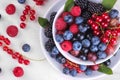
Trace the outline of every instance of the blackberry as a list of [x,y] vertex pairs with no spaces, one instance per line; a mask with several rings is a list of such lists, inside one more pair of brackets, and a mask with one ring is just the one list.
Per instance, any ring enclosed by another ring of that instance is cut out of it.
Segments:
[[46,37],[51,38],[52,38],[52,28],[50,24],[49,26],[45,28],[44,33]]
[[79,6],[81,6],[79,7],[83,10],[87,8],[88,0],[75,0],[75,4]]
[[52,12],[50,16],[50,23],[52,26],[56,13],[58,12]]
[[54,42],[52,38],[50,38],[45,44],[45,49],[49,52],[51,52],[53,47],[55,46]]
[[93,15],[88,11],[86,11],[81,14],[81,15],[85,20],[86,21]]
[[0,20],[1,18],[1,13],[0,15]]
[[102,14],[100,13],[104,12],[104,6],[103,8],[102,4],[90,2],[88,2],[88,11],[92,13],[93,15],[93,13]]

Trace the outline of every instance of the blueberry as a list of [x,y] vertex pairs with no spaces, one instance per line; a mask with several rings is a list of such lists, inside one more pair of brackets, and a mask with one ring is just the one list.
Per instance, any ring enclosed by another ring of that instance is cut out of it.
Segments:
[[79,29],[81,33],[85,33],[88,29],[88,28],[81,24],[79,25]]
[[91,76],[93,71],[92,70],[88,68],[85,72],[85,74],[89,76],[90,74]]
[[111,60],[110,59],[104,62],[104,63],[106,66],[110,66],[111,64]]
[[59,52],[56,46],[54,48],[53,46],[52,53],[50,54],[57,55],[59,54]]
[[50,57],[55,58],[56,58],[57,55],[55,55],[51,53],[49,53]]
[[107,45],[103,43],[100,43],[98,47],[99,50],[101,51],[105,51],[107,47]]
[[105,59],[107,56],[108,55],[104,52],[100,52],[100,50],[97,54],[97,55],[99,59]]
[[17,1],[21,4],[24,4],[26,0],[19,0]]
[[80,65],[80,69],[83,71],[85,71],[87,68],[87,66],[85,65]]
[[88,39],[84,39],[83,41],[82,39],[82,46],[87,48],[90,47],[90,43],[91,44],[89,40]]
[[77,38],[80,40],[83,40],[85,37],[85,35],[83,34],[77,34]]
[[70,75],[74,77],[77,76],[77,71],[74,69],[73,68],[70,72]]
[[98,51],[98,47],[96,45],[92,45],[90,48],[91,52],[97,52]]
[[72,32],[68,31],[64,31],[66,32],[63,34],[64,39],[66,40],[70,40],[74,37],[73,36]]
[[96,36],[92,37],[92,40],[91,41],[93,45],[98,45],[100,42],[100,38]]
[[72,23],[73,21],[73,16],[69,14],[70,15],[67,15],[64,17],[64,21],[67,23]]
[[82,54],[83,52],[86,56],[87,54],[89,51],[90,50],[86,48],[82,48],[81,50]]
[[115,9],[113,9],[109,12],[109,16],[112,18],[114,18],[118,17],[119,13],[119,11]]
[[75,41],[73,44],[73,50],[78,51],[80,51],[82,47],[82,45],[79,41]]
[[84,61],[88,60],[86,59],[88,58],[84,55],[80,55],[80,59]]
[[22,50],[25,52],[29,52],[31,47],[30,46],[29,44],[25,44],[22,46]]
[[63,70],[64,75],[65,74],[69,74],[70,72],[69,68],[66,68],[66,66]]
[[75,22],[76,24],[80,24],[83,23],[84,19],[83,17],[76,17]]
[[58,43],[62,43],[64,40],[62,35],[56,35],[55,38]]
[[56,57],[57,62],[62,63],[60,64],[64,64],[66,61],[66,59],[64,57],[60,56]]

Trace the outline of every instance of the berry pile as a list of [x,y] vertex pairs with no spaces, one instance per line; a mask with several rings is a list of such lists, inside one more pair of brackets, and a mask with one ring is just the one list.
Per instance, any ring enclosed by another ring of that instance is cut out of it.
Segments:
[[[101,59],[104,59],[114,51],[114,46],[112,46],[117,44],[117,42],[118,34],[120,33],[119,30],[120,30],[119,27],[118,15],[119,13],[117,10],[113,9],[109,12],[103,12],[103,6],[100,4],[95,3],[91,2],[89,2],[86,0],[76,0],[75,4],[77,5],[73,6],[69,12],[64,12],[60,15],[56,21],[55,25],[56,31],[55,39],[60,45],[63,50],[80,59],[84,61],[90,61],[94,62]],[[88,6],[87,11],[83,11],[84,7],[85,9],[87,5]],[[96,7],[100,7],[102,9],[100,9]],[[75,6],[78,5],[80,6]],[[116,28],[117,25],[117,30]],[[111,48],[111,52],[110,50]],[[86,4],[83,4],[84,3]],[[92,14],[93,13],[95,14]]]
[[26,5],[25,8],[25,10],[23,10],[23,15],[20,16],[20,20],[22,21],[20,24],[20,28],[24,29],[25,28],[26,28],[25,20],[26,22],[27,18],[30,18],[31,21],[34,21],[36,17],[35,14],[36,16],[36,11],[29,6],[31,5]]

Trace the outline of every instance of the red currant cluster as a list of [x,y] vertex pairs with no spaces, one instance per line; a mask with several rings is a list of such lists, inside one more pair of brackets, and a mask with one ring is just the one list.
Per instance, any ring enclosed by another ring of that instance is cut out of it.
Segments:
[[[5,36],[0,35],[0,41],[1,39],[0,44],[0,45],[3,49],[3,51],[5,51],[10,55],[11,55],[13,59],[17,59],[20,64],[23,64],[24,63],[25,65],[29,65],[30,63],[30,61],[24,58],[23,57],[19,52],[15,52],[10,48],[7,46],[11,44],[9,43],[11,43],[9,39],[4,37]],[[4,41],[5,44],[3,44]]]
[[88,24],[92,26],[91,27],[93,31],[94,35],[96,35],[100,37],[102,42],[106,43],[107,45],[108,43],[108,47],[107,48],[109,49],[106,49],[109,54],[112,50],[113,53],[113,48],[115,44],[116,46],[118,37],[120,34],[120,27],[118,18],[113,18],[115,19],[110,18],[109,14],[106,12],[105,12],[101,15],[93,14],[91,19],[88,20]]
[[75,69],[78,73],[82,73],[82,71],[80,69],[79,65],[72,62],[68,60],[67,59],[65,64],[64,62],[64,67],[66,67],[70,69],[70,70]]
[[39,5],[43,5],[45,0],[32,0],[37,4],[35,5],[41,6]]
[[30,18],[31,21],[34,21],[35,19],[35,17],[36,11],[33,9],[28,5],[26,5],[25,8],[25,10],[23,10],[23,15],[20,16],[20,21],[21,19],[22,23],[20,23],[20,27],[24,29],[26,26],[27,25],[23,22],[26,21],[27,18]]

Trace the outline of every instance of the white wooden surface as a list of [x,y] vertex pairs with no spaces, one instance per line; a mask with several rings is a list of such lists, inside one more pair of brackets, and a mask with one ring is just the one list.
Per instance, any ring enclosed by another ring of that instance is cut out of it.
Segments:
[[[39,44],[39,25],[34,22],[28,23],[28,27],[24,30],[19,29],[20,32],[16,38],[11,38],[8,36],[7,35],[5,31],[6,31],[7,26],[12,24],[13,25],[19,26],[19,17],[18,17],[21,13],[24,8],[25,5],[21,5],[17,3],[17,0],[0,0],[0,12],[2,15],[2,20],[0,20],[0,34],[2,34],[8,37],[12,41],[12,45],[10,47],[22,53],[27,56],[34,58],[44,58],[43,52],[40,49],[41,46]],[[18,62],[14,60],[8,55],[0,49],[0,66],[3,70],[2,74],[0,76],[0,80],[69,80],[59,75],[59,74],[46,60],[41,62],[35,62],[33,61],[32,60],[31,65],[27,66],[21,65],[17,63]],[[43,6],[38,8],[36,6],[35,10],[37,8],[37,14],[40,16],[44,16],[44,15],[50,7],[53,4],[58,0],[48,0],[48,2]],[[17,9],[17,13],[14,15],[10,16],[6,14],[4,8],[5,10],[6,5],[10,3],[14,3],[16,5]],[[120,75],[119,77],[120,72],[120,68],[119,70],[120,65],[114,70],[114,74],[111,76],[105,76],[102,78],[96,80],[120,80]],[[14,77],[12,73],[12,69],[16,66],[20,66],[23,67],[24,71],[25,71],[25,75],[23,77],[19,78]],[[31,49],[30,53],[24,53],[21,48],[21,47],[23,43],[28,43],[30,44],[32,49]],[[32,5],[33,7],[34,5],[34,4],[32,0],[27,0],[27,3]],[[116,4],[119,5],[119,4],[120,3]]]

